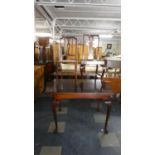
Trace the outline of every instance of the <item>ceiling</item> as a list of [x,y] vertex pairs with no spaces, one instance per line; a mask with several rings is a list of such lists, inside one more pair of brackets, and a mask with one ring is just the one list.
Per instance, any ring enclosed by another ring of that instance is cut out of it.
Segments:
[[[119,40],[121,39],[121,1],[119,0],[36,0],[35,3],[35,26],[36,34],[43,33],[47,35],[48,35],[54,39],[60,38],[62,36],[71,36],[82,37],[84,33],[85,34],[91,35],[95,34],[104,35],[103,39],[106,38],[106,39]],[[113,35],[113,37],[109,38],[110,35]]]

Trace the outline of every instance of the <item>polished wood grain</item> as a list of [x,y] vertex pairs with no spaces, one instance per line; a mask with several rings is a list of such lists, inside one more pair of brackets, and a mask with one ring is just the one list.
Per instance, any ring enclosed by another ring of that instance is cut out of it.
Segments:
[[[72,99],[99,99],[106,100],[110,99],[110,93],[99,93],[95,92],[97,93],[93,92],[95,93],[91,92],[93,93],[89,92],[56,92],[58,93],[54,93],[53,96],[56,100]],[[112,96],[112,93],[111,94]]]
[[41,37],[39,38],[38,39],[39,45],[43,46],[47,46],[49,43],[49,37]]
[[102,83],[103,85],[106,84],[111,86],[113,93],[117,94],[115,93],[121,93],[121,78],[119,77],[105,77],[103,78],[102,79]]
[[42,94],[44,90],[45,86],[44,88],[44,67],[46,66],[42,65],[34,65],[34,96],[36,97]]
[[55,123],[55,128],[54,132],[57,133],[58,129],[57,116],[56,108],[59,106],[60,109],[60,104],[62,100],[75,99],[92,99],[97,101],[97,109],[99,112],[99,101],[109,101],[107,104],[107,110],[105,123],[104,127],[104,131],[107,135],[108,132],[107,127],[112,105],[111,98],[111,97],[113,94],[111,87],[106,87],[102,88],[102,84],[100,80],[77,80],[73,82],[73,80],[69,79],[65,79],[61,80],[57,79],[58,80],[53,80],[53,82],[49,83],[48,84],[46,87],[46,93],[53,98],[53,101],[51,106],[52,108],[54,121]]

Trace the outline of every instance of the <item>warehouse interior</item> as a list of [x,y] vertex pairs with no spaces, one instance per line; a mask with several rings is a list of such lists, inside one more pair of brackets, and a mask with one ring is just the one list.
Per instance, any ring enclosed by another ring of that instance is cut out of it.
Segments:
[[[35,0],[34,5],[34,11],[35,15],[34,20],[34,91],[34,155],[92,155],[121,155],[121,1],[119,0]],[[108,118],[107,133],[103,128],[103,124],[106,124]],[[71,93],[64,97],[59,95],[62,93]],[[55,118],[55,107],[56,106],[57,117]],[[54,128],[58,126],[57,133]],[[75,86],[72,88],[72,83]]]

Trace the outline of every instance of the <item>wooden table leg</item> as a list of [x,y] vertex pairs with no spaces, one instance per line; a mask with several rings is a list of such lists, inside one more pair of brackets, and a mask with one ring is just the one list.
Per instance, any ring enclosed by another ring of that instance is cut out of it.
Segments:
[[59,111],[62,111],[62,107],[60,102],[59,105]]
[[98,69],[98,65],[96,65],[96,70],[95,77],[95,81],[97,79]]
[[75,65],[75,82],[77,79],[77,62]]
[[80,68],[81,79],[83,79],[83,74],[85,70],[85,66],[83,65],[81,65]]
[[54,120],[55,126],[54,133],[58,133],[58,128],[57,119],[57,115],[56,110],[58,102],[56,101],[55,100],[52,104],[52,108]]
[[97,100],[97,104],[96,111],[99,112],[100,112],[100,100]]
[[110,114],[112,106],[112,104],[110,100],[109,102],[111,103],[107,103],[107,111],[105,123],[104,128],[104,133],[107,134],[108,132],[107,127]]
[[81,66],[80,69],[81,79],[83,79],[83,71]]

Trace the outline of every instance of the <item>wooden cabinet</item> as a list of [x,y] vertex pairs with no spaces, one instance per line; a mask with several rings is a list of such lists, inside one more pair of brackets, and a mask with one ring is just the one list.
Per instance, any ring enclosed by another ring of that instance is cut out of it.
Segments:
[[44,65],[34,65],[34,96],[37,97],[41,95],[43,93],[44,89]]
[[53,46],[49,44],[49,38],[39,38],[37,42],[35,42],[34,55],[34,64],[37,65],[43,65],[45,66],[44,73],[45,77],[45,81],[51,80],[52,78],[52,74],[54,71],[54,65],[53,50]]
[[52,74],[54,71],[54,66],[53,53],[53,49],[52,45],[50,46],[48,46],[50,47],[46,49],[46,57],[45,72],[45,77],[46,79],[45,80],[47,81],[52,79]]

